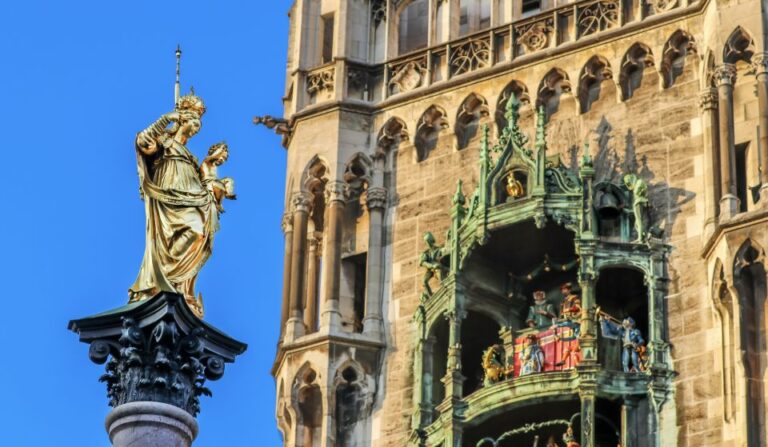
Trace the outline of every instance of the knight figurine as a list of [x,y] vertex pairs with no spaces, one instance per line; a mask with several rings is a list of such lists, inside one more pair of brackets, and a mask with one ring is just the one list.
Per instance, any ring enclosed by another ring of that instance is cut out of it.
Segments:
[[429,283],[432,278],[436,277],[441,281],[446,273],[446,268],[442,261],[444,257],[444,251],[442,246],[437,245],[434,237],[431,232],[426,232],[423,237],[427,247],[422,253],[419,260],[419,265],[425,269],[422,285],[423,285],[423,294],[427,297],[431,297],[433,292]]

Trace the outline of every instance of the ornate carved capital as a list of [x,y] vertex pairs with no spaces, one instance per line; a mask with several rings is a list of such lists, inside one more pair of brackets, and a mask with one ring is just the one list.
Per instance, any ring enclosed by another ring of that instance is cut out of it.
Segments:
[[283,214],[281,223],[281,227],[284,234],[285,234],[289,233],[293,231],[293,219],[291,213],[287,212]]
[[119,308],[109,312],[69,322],[69,329],[79,334],[81,341],[89,344],[89,358],[96,364],[106,364],[106,373],[99,379],[107,385],[107,396],[112,407],[139,401],[149,401],[166,403],[184,410],[194,416],[200,411],[199,395],[211,396],[211,392],[204,386],[205,380],[217,380],[223,376],[226,363],[233,362],[236,356],[245,351],[246,345],[228,337],[195,316],[186,304],[183,296],[164,292],[136,306]]
[[768,75],[768,53],[764,52],[762,53],[757,53],[752,56],[752,69],[757,77]]
[[736,75],[736,69],[734,65],[729,63],[724,63],[716,68],[713,74],[715,82],[718,87],[726,85],[731,86],[735,83]]
[[699,97],[699,107],[703,110],[707,110],[716,109],[718,106],[718,97],[716,89],[710,88],[704,90],[700,92]]
[[303,212],[307,213],[311,210],[313,197],[311,193],[303,192],[299,192],[294,195],[292,199],[292,204],[294,212]]
[[381,209],[385,208],[387,199],[387,190],[382,187],[370,187],[366,192],[366,203],[369,210],[376,209]]
[[328,183],[325,188],[325,194],[326,202],[330,203],[333,202],[345,202],[349,196],[349,186],[346,182],[340,181],[334,181]]

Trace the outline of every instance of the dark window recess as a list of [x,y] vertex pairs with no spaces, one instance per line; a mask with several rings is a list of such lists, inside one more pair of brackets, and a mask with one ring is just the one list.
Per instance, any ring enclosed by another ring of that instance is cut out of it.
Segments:
[[331,61],[333,57],[333,47],[334,25],[334,15],[322,16],[322,58],[321,63],[327,63]]
[[347,277],[351,282],[348,289],[352,296],[353,322],[353,332],[362,332],[362,325],[365,309],[366,281],[366,275],[367,253],[362,253],[357,255],[351,256],[343,259],[343,269],[346,273]]
[[747,169],[747,150],[749,145],[747,142],[736,146],[735,154],[736,162],[736,177],[735,181],[736,185],[736,194],[740,201],[739,210],[741,212],[746,212],[748,209],[748,202]]
[[539,11],[541,8],[541,1],[539,0],[522,0],[522,13],[525,14],[531,12]]

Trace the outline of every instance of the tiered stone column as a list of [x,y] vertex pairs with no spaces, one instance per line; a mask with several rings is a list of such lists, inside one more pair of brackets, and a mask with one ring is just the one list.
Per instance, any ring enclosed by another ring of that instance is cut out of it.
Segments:
[[363,322],[363,333],[379,338],[382,332],[382,317],[381,313],[383,289],[383,258],[382,254],[384,214],[386,207],[387,191],[383,186],[383,172],[384,156],[375,156],[372,177],[372,184],[365,193],[369,216],[369,238],[366,275],[367,275],[365,316]]
[[759,53],[752,56],[752,64],[755,72],[756,80],[756,88],[758,96],[759,130],[760,177],[761,186],[760,193],[760,201],[762,206],[768,206],[768,53]]
[[625,397],[622,404],[621,411],[621,447],[637,447],[634,441],[637,439],[640,428],[637,425],[637,413],[638,403],[636,398],[630,397]]
[[340,181],[334,181],[326,184],[327,224],[325,231],[322,282],[324,286],[323,295],[324,299],[321,320],[321,329],[330,332],[337,332],[341,327],[341,317],[339,309],[339,300],[341,265],[341,251],[343,218],[348,188],[347,183]]
[[735,180],[736,176],[734,123],[733,104],[733,88],[736,76],[735,65],[726,63],[716,68],[714,74],[719,96],[719,127],[721,178],[720,218],[728,218],[733,216],[739,211],[739,200],[736,194]]
[[319,261],[318,254],[318,248],[320,244],[320,240],[314,232],[308,237],[308,244],[309,248],[307,262],[307,287],[306,302],[304,319],[308,334],[317,331],[317,315],[318,293],[318,265]]
[[717,219],[718,211],[721,194],[720,171],[720,163],[717,110],[717,91],[711,87],[700,92],[699,105],[702,115],[702,126],[705,161],[705,236],[712,235]]
[[284,257],[283,280],[283,289],[281,310],[280,331],[280,337],[279,342],[282,343],[282,339],[285,333],[285,328],[289,313],[290,288],[291,274],[291,264],[293,228],[293,218],[289,210],[283,215],[282,224],[282,228],[284,235]]
[[303,318],[303,299],[305,291],[305,274],[304,270],[306,255],[308,218],[312,201],[312,194],[302,192],[295,195],[293,199],[293,238],[291,250],[291,273],[289,303],[289,318],[286,324],[286,337],[289,342],[305,334]]

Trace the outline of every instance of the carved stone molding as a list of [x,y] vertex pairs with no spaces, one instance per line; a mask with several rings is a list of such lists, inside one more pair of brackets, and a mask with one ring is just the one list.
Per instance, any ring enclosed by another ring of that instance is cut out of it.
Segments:
[[285,234],[289,233],[293,231],[293,218],[291,214],[287,212],[283,214],[281,222],[281,227],[284,234]]
[[678,6],[680,0],[652,0],[650,3],[653,8],[655,13],[659,14],[673,9]]
[[549,47],[551,40],[551,36],[553,29],[553,19],[549,18],[544,20],[522,25],[515,28],[515,33],[517,37],[517,42],[525,48],[526,53],[531,53]]
[[370,187],[366,192],[366,204],[369,210],[376,209],[382,209],[386,207],[387,198],[388,194],[386,189],[382,187]]
[[763,76],[768,74],[768,53],[762,52],[764,53],[757,53],[752,56],[752,60],[751,67],[753,71],[756,76]]
[[716,68],[713,74],[714,80],[717,86],[726,85],[731,85],[731,86],[735,83],[737,70],[736,71],[735,65],[728,63],[724,63]]
[[294,212],[298,211],[307,213],[311,210],[313,197],[312,194],[305,192],[300,192],[295,194],[292,198],[292,204]]
[[377,26],[383,21],[386,21],[386,0],[371,0],[371,18],[375,28]]
[[99,380],[107,384],[107,394],[110,406],[115,407],[131,402],[148,401],[166,403],[182,409],[194,416],[200,412],[199,395],[211,396],[211,391],[204,387],[205,380],[217,380],[223,376],[226,363],[230,363],[246,350],[246,345],[229,337],[196,317],[188,307],[182,295],[163,292],[150,299],[87,318],[70,321],[69,329],[79,334],[81,341],[89,344],[89,358],[96,364],[106,364],[106,372]]
[[308,93],[313,94],[323,91],[331,91],[334,89],[335,75],[335,70],[333,66],[319,71],[309,73],[307,76],[306,89]]
[[710,110],[718,108],[718,97],[716,89],[709,88],[711,89],[706,89],[700,92],[699,97],[699,107],[703,110]]
[[426,78],[427,70],[427,62],[426,57],[401,63],[391,64],[389,68],[391,75],[391,79],[389,83],[389,88],[392,93],[401,93],[410,91],[421,86]]
[[617,0],[601,0],[585,6],[579,9],[577,20],[578,36],[584,36],[619,26],[619,20],[620,2]]
[[485,37],[468,41],[451,49],[451,52],[449,64],[453,75],[458,75],[486,67],[490,65],[490,43]]
[[327,184],[325,190],[325,196],[326,200],[329,204],[332,202],[344,202],[348,199],[349,195],[349,186],[346,182],[340,181],[332,181]]

